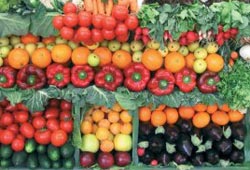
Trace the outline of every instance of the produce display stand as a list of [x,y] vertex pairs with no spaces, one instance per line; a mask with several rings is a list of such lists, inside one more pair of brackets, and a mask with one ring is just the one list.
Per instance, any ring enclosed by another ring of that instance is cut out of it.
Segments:
[[[103,169],[158,170],[162,169],[199,170],[236,170],[250,170],[250,99],[250,62],[250,30],[250,2],[236,1],[223,2],[179,1],[174,3],[170,1],[110,0],[83,0],[65,2],[61,0],[44,1],[40,0],[3,0],[0,4],[0,170],[53,169]],[[172,139],[166,138],[168,128],[176,129],[176,133]],[[157,136],[161,138],[161,149],[151,143]],[[49,141],[41,141],[40,134],[49,132]],[[210,159],[206,151],[215,152],[216,160]],[[40,154],[48,160],[47,165],[43,165],[43,160]],[[217,131],[215,137],[207,133],[213,130]],[[34,123],[36,118],[40,118],[40,125]],[[24,160],[20,159],[21,152],[25,153]],[[64,150],[71,146],[71,154]],[[28,141],[36,143],[29,147]],[[39,151],[38,146],[44,147],[43,151]],[[92,140],[85,141],[87,135]],[[169,146],[174,147],[174,151],[170,150]]]

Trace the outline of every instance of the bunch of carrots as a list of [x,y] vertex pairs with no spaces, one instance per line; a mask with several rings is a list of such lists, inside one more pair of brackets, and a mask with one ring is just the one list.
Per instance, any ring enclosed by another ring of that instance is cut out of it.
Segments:
[[84,0],[84,10],[92,13],[93,14],[102,14],[108,16],[110,16],[112,12],[112,7],[113,9],[114,4],[123,5],[129,8],[131,13],[135,13],[138,12],[138,5],[137,0]]

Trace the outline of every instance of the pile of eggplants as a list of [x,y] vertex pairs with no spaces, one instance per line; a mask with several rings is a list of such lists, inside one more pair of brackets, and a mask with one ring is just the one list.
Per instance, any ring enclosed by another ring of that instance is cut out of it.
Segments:
[[139,129],[138,151],[139,161],[144,164],[154,166],[158,165],[167,166],[174,161],[177,164],[187,164],[195,166],[215,165],[224,163],[226,162],[230,164],[239,164],[244,162],[244,140],[246,133],[246,128],[243,122],[231,123],[225,126],[219,126],[212,123],[202,129],[195,128],[192,124],[192,122],[187,120],[180,120],[174,125],[168,125],[168,124],[156,128],[152,126],[150,122],[140,122]]

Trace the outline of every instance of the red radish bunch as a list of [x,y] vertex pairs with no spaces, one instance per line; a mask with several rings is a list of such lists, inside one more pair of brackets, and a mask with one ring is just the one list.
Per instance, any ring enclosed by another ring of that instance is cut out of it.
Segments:
[[187,45],[192,43],[198,40],[199,40],[199,36],[198,33],[197,33],[193,31],[187,31],[189,32],[182,33],[181,38],[180,36],[179,43],[182,45]]
[[232,38],[236,38],[236,37],[238,33],[238,29],[236,28],[231,28],[226,31],[223,31],[223,26],[221,25],[219,26],[218,27],[218,33],[219,34],[215,35],[216,41],[219,45],[223,45],[225,41],[226,41]]
[[134,40],[142,40],[144,44],[146,44],[151,40],[149,34],[149,30],[150,29],[146,28],[137,27],[135,31]]
[[129,31],[133,31],[138,27],[139,23],[138,18],[134,15],[129,15],[129,10],[125,6],[119,5],[114,6],[112,10],[112,16],[107,16],[100,14],[93,14],[89,12],[85,11],[81,11],[77,12],[76,6],[72,3],[66,3],[64,7],[64,15],[55,16],[53,20],[53,25],[55,29],[59,30],[62,37],[67,40],[71,40],[75,42],[82,42],[88,45],[91,45],[98,42],[102,42],[104,40],[111,40],[115,39],[121,42],[126,42],[129,37]]

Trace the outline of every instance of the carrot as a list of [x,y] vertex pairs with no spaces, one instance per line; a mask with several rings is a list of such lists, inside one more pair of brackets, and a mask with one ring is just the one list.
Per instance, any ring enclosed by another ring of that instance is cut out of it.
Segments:
[[113,0],[108,0],[107,4],[106,2],[105,5],[105,12],[107,16],[111,16],[112,11],[113,7],[114,3],[113,5]]
[[137,0],[130,0],[130,6],[129,4],[130,7],[130,11],[132,12],[136,12],[134,13],[138,12],[138,4]]
[[98,14],[97,0],[92,0],[93,4],[93,14]]
[[129,7],[130,3],[130,0],[118,0],[118,5],[125,5],[123,6]]
[[84,0],[84,7],[85,11],[91,12],[92,14],[93,10],[93,1],[91,0]]
[[103,4],[102,0],[96,0],[97,2],[98,13],[101,14],[105,14],[104,3]]

